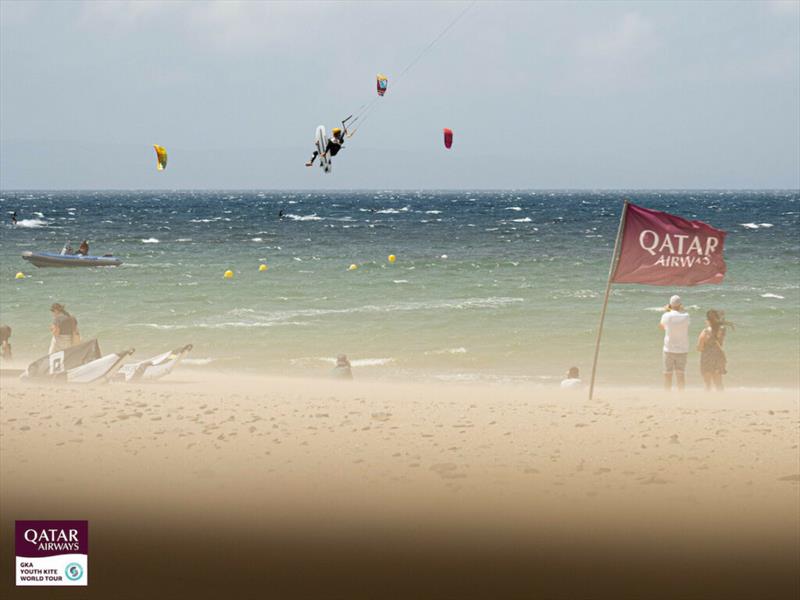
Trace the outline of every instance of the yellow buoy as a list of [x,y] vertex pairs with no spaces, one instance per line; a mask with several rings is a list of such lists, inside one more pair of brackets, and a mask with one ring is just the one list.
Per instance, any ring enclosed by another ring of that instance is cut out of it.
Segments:
[[227,270],[226,272],[225,270],[224,277],[225,279],[229,279],[233,278],[234,274],[232,270]]
[[394,254],[390,254],[388,257],[388,259],[389,263],[394,264],[396,260],[396,256]]
[[259,272],[263,272],[268,270],[268,265],[264,264],[260,264],[259,267]]
[[358,269],[358,266],[355,264],[351,264],[348,269],[350,271],[354,271]]
[[17,272],[15,276],[15,279],[24,279],[25,277],[24,273],[22,272]]

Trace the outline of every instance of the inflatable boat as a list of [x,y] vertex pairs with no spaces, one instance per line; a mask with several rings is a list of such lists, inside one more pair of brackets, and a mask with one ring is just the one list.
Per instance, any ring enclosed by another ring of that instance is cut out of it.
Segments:
[[33,252],[27,251],[22,253],[22,258],[27,261],[38,267],[87,267],[118,266],[122,264],[121,260],[111,255],[101,256],[97,256],[74,254],[65,254],[42,252]]

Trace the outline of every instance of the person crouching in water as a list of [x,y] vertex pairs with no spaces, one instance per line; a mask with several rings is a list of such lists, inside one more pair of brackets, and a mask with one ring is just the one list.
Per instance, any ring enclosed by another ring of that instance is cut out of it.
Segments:
[[346,355],[342,354],[337,357],[337,361],[332,373],[335,378],[342,379],[353,379],[352,375],[351,364]]
[[673,295],[661,318],[659,326],[664,331],[663,350],[664,376],[664,390],[671,391],[673,374],[675,374],[677,389],[682,391],[685,387],[685,371],[689,349],[689,333],[690,317],[683,307],[681,298],[677,295]]
[[722,376],[727,373],[726,368],[727,359],[723,347],[726,331],[726,326],[731,324],[725,321],[723,313],[712,309],[706,312],[706,326],[701,332],[698,339],[697,349],[701,353],[700,368],[704,381],[706,390],[710,391],[713,387],[718,391],[724,390]]
[[51,354],[58,351],[67,349],[78,343],[80,339],[77,326],[77,320],[65,310],[64,306],[59,303],[54,303],[50,309],[53,314],[53,320],[51,327],[52,337],[48,353]]
[[578,367],[573,366],[569,368],[565,378],[561,381],[560,385],[561,389],[580,389],[582,386],[582,381],[580,377],[580,373]]
[[[342,128],[332,128],[332,137],[328,140],[327,145],[326,152],[330,154],[331,157],[336,156],[343,147],[344,143],[344,134]],[[307,167],[311,167],[319,155],[319,151],[315,150],[310,160],[304,164]]]

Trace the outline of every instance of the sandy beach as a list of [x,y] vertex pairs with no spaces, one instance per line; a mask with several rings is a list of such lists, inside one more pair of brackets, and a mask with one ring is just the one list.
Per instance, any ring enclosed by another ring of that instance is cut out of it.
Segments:
[[[800,558],[798,391],[733,391],[713,395],[694,390],[678,395],[642,389],[601,389],[591,404],[583,394],[526,385],[409,384],[267,378],[184,369],[165,382],[151,385],[57,386],[30,385],[5,376],[0,387],[4,597],[19,597],[242,597],[281,598],[357,597],[790,598],[800,589],[796,567]],[[15,519],[89,519],[90,537],[90,588],[13,588],[11,528]]]

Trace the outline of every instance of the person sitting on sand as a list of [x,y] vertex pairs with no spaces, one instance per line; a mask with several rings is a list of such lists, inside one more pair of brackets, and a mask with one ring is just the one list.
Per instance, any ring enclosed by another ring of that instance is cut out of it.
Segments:
[[10,326],[6,325],[0,325],[0,358],[8,361],[12,360],[12,351],[9,341],[12,331]]
[[49,354],[62,350],[68,349],[80,341],[76,319],[66,311],[64,306],[59,303],[53,303],[50,310],[53,314],[53,320],[51,327],[52,337],[49,350]]
[[726,356],[722,347],[726,333],[726,325],[732,325],[724,320],[724,313],[711,309],[706,314],[706,326],[701,332],[698,339],[697,349],[701,353],[700,362],[700,368],[704,381],[706,390],[710,391],[713,387],[718,391],[724,391],[722,376],[727,373],[726,368]]
[[332,373],[334,377],[342,379],[353,379],[352,375],[351,364],[346,355],[340,354],[337,358],[336,366],[334,368]]
[[574,367],[570,367],[566,375],[565,379],[562,380],[560,385],[561,389],[578,389],[582,387],[582,379],[581,381],[578,367],[572,366]]
[[685,387],[685,371],[689,346],[689,333],[690,317],[683,307],[681,298],[677,295],[670,297],[669,305],[665,308],[666,312],[662,315],[659,326],[665,332],[663,343],[664,389],[670,392],[672,385],[673,372],[675,374],[677,389],[682,391]]
[[89,252],[89,247],[88,242],[87,240],[83,240],[80,245],[77,251],[77,254],[85,256],[87,256]]

